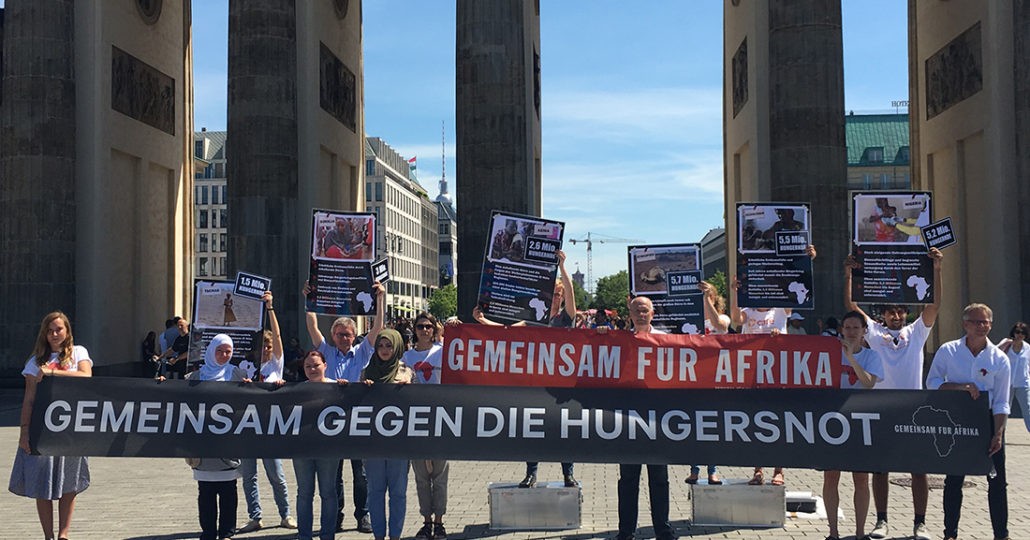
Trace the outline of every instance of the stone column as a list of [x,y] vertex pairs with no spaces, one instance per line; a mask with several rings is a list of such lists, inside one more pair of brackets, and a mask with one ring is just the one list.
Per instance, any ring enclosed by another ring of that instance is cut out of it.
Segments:
[[277,299],[277,314],[285,336],[297,336],[299,288],[303,279],[298,274],[296,262],[298,236],[297,209],[298,189],[296,8],[294,0],[230,0],[229,8],[227,155],[227,185],[229,214],[227,274],[233,276],[240,270],[269,276]]
[[819,253],[815,263],[815,309],[810,315],[821,318],[840,314],[843,282],[842,263],[849,250],[846,187],[846,148],[844,124],[843,60],[841,8],[839,0],[774,0],[769,2],[768,37],[770,192],[772,200],[806,202],[812,205],[812,237]]
[[72,0],[8,0],[4,11],[2,101],[0,108],[0,212],[0,310],[0,372],[17,373],[29,356],[43,315],[54,310],[63,310],[76,324],[76,257],[75,136],[74,13]]
[[468,322],[477,298],[491,210],[499,210],[539,216],[541,211],[540,148],[540,55],[538,2],[527,0],[458,0],[456,34],[457,197],[460,209],[458,213],[458,266],[457,271],[459,316]]
[[1013,58],[1022,60],[1014,62],[1015,105],[1014,109],[1015,129],[1015,149],[1024,149],[1016,153],[1016,182],[1018,186],[1019,236],[1020,241],[1016,242],[1020,249],[1020,275],[1025,276],[1021,281],[1020,301],[1021,312],[1025,314],[1026,307],[1030,305],[1030,282],[1025,278],[1030,270],[1030,244],[1025,240],[1030,238],[1030,153],[1025,150],[1030,147],[1030,63],[1025,59],[1030,58],[1030,0],[1013,0],[1013,21],[1014,45]]

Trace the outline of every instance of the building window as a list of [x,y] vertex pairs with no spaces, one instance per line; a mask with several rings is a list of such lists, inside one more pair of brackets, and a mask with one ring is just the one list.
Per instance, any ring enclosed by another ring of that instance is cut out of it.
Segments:
[[383,182],[375,182],[375,202],[383,202]]
[[222,184],[221,189],[221,200],[223,201],[223,205],[228,203],[227,194],[227,186]]
[[209,179],[212,177],[212,171],[213,167],[210,164],[205,167],[204,172],[204,178]]
[[199,261],[198,276],[207,276],[207,257],[200,257]]
[[217,210],[210,210],[210,224],[211,228],[218,228],[218,219]]
[[204,158],[204,140],[198,140],[194,142],[195,146],[195,156],[202,159]]
[[208,252],[208,235],[204,233],[199,234],[198,249],[199,252]]
[[219,220],[221,228],[228,228],[228,218],[227,209],[222,209],[218,212],[220,212],[220,220]]
[[864,151],[861,161],[864,163],[883,163],[884,157],[884,147],[867,147]]
[[225,257],[221,257],[220,259],[219,257],[219,274],[220,276],[224,276],[226,275],[225,266]]
[[206,210],[198,210],[198,227],[203,229],[208,227],[208,214]]
[[224,178],[225,174],[224,167],[225,169],[224,163],[215,163],[214,166],[214,174],[216,178]]
[[202,186],[201,189],[201,204],[208,204],[208,186]]
[[220,236],[220,251],[222,252],[226,252],[226,244],[227,234],[225,233],[221,233]]
[[366,161],[366,176],[375,176],[375,159],[370,159]]
[[884,188],[890,188],[891,178],[889,174],[887,173],[882,173],[881,176],[881,187]]
[[372,199],[372,186],[371,182],[366,182],[366,191],[365,189],[366,195],[366,201],[371,203]]
[[212,186],[211,191],[211,200],[212,204],[219,204],[219,190],[218,186]]

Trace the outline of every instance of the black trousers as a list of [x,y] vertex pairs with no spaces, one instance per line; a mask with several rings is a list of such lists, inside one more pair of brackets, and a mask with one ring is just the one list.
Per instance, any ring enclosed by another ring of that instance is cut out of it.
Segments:
[[[350,460],[352,472],[352,496],[354,500],[354,514],[355,519],[359,520],[368,514],[367,504],[368,490],[368,486],[363,461],[361,460]],[[338,527],[343,523],[345,516],[344,508],[345,504],[345,491],[343,481],[344,464],[347,460],[341,460],[338,469],[337,484],[338,506],[339,510]]]
[[[987,477],[988,487],[988,503],[994,538],[1005,538],[1009,536],[1007,523],[1008,515],[1007,484],[1005,466],[1005,450],[1003,441],[1002,449],[992,456],[993,463],[996,475]],[[945,479],[943,498],[944,524],[944,537],[957,537],[963,497],[962,488],[965,476],[961,475],[948,475]]]
[[235,531],[238,499],[237,490],[237,481],[235,480],[211,482],[205,481],[198,481],[198,501],[199,519],[202,531],[200,540],[215,540],[232,536]]
[[[670,503],[669,496],[668,465],[647,465],[650,511],[656,540],[669,540],[676,537],[669,520]],[[642,464],[620,464],[620,477],[618,481],[618,502],[619,536],[626,537],[633,535],[637,527],[639,489]]]

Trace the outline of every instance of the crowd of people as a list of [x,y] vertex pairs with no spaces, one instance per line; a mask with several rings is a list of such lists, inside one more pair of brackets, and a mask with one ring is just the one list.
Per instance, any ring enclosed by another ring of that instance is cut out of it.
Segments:
[[[851,300],[852,258],[845,261],[842,315],[819,326],[822,334],[840,339],[842,370],[840,388],[958,390],[975,398],[988,391],[995,424],[989,450],[994,468],[988,478],[988,500],[994,539],[1008,538],[1004,436],[1011,396],[1023,410],[1026,427],[1030,430],[1027,324],[1016,322],[1006,339],[995,345],[988,338],[994,320],[990,307],[976,302],[965,307],[962,314],[964,335],[939,347],[928,371],[924,371],[924,348],[941,306],[941,251],[931,249],[936,285],[932,302],[915,315],[904,305],[879,306],[876,319]],[[271,291],[263,296],[269,329],[261,334],[261,350],[254,350],[252,370],[231,362],[234,345],[229,335],[217,334],[207,345],[199,368],[186,373],[190,322],[178,317],[169,320],[163,333],[150,332],[141,345],[141,358],[159,381],[177,377],[207,381],[345,384],[441,384],[443,334],[447,325],[426,311],[410,321],[385,321],[385,288],[374,283],[377,312],[367,333],[359,340],[357,322],[345,316],[332,321],[329,336],[322,335],[315,312],[304,314],[312,349],[304,352],[295,338],[284,348]],[[281,528],[296,529],[301,540],[314,539],[314,499],[317,488],[320,512],[317,537],[325,540],[346,529],[345,470],[350,469],[353,516],[358,531],[372,534],[376,540],[401,538],[407,506],[406,495],[410,470],[414,474],[423,526],[415,533],[415,540],[445,540],[449,463],[445,460],[299,458],[291,460],[296,480],[294,513],[281,459],[260,459],[276,503]],[[27,436],[37,384],[46,376],[91,377],[93,363],[87,350],[73,342],[71,323],[62,312],[44,316],[32,353],[24,368],[25,389],[18,449],[10,481],[11,492],[34,499],[45,538],[68,539],[76,495],[90,486],[87,458],[31,455]],[[204,458],[187,460],[198,486],[198,515],[202,540],[223,539],[275,525],[263,516],[256,459]],[[730,306],[711,283],[702,282],[706,333],[793,334],[804,319],[789,309],[741,307],[737,302],[737,288],[744,284],[733,278],[728,293]],[[655,309],[649,297],[627,299],[628,322],[605,310],[578,311],[560,250],[558,275],[548,325],[605,332],[626,329],[636,334],[665,333],[652,325]],[[854,484],[855,534],[857,539],[889,537],[892,525],[888,515],[888,471],[849,471]],[[642,464],[619,464],[617,540],[632,540],[636,533]],[[667,464],[647,464],[651,521],[657,540],[677,538],[669,518],[669,480]],[[957,538],[964,476],[946,476],[943,500],[944,539]],[[925,524],[930,487],[925,473],[911,475],[913,509],[912,530],[914,538],[931,538]],[[827,540],[839,539],[838,514],[841,470],[826,470],[822,489],[829,525]],[[532,488],[537,484],[538,462],[529,462],[519,488]],[[242,482],[248,520],[237,529],[238,479]],[[561,463],[565,486],[577,487],[573,463]],[[722,484],[716,464],[707,464],[707,484]],[[765,468],[756,466],[749,484],[766,484]],[[769,484],[785,485],[785,470],[775,466]],[[479,324],[500,326],[476,308],[472,315]],[[692,465],[686,483],[701,483],[700,465]],[[871,499],[876,513],[870,533],[864,529]],[[56,535],[52,501],[59,502]],[[816,258],[815,248],[809,245],[808,256]]]

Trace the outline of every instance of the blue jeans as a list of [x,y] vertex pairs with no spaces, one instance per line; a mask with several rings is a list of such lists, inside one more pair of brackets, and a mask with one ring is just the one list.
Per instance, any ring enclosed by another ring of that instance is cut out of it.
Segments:
[[[713,465],[707,465],[707,472],[708,476],[715,475],[717,470],[717,466]],[[690,475],[697,475],[700,473],[700,469],[698,465],[691,465],[690,470]]]
[[[536,476],[538,470],[539,462],[527,462],[526,473],[527,476],[530,475]],[[563,476],[568,476],[573,474],[574,468],[574,463],[561,462]]]
[[335,536],[337,511],[336,476],[339,460],[330,458],[328,459],[294,459],[293,463],[297,484],[297,509],[298,535],[301,540],[312,540],[313,536],[312,528],[313,524],[313,502],[316,478],[321,502],[320,513],[320,532],[319,539],[324,540],[333,540]]
[[[352,493],[354,508],[354,518],[359,521],[368,514],[367,500],[368,492],[368,486],[363,461],[358,459],[350,460],[352,473]],[[344,464],[347,460],[340,460],[338,468],[337,488],[338,498],[338,510],[339,514],[338,525],[342,525],[344,521],[345,497],[343,478]]]
[[386,495],[389,491],[389,535],[392,539],[401,537],[405,517],[409,462],[405,460],[393,459],[365,459],[365,470],[368,482],[368,509],[374,537],[379,538],[385,538],[387,529],[386,504]]
[[[248,515],[251,520],[262,519],[262,513],[258,484],[257,459],[241,459],[240,471],[242,476],[244,494],[247,505]],[[274,499],[278,508],[280,518],[285,518],[290,515],[290,511],[288,499],[288,489],[284,474],[282,460],[278,459],[262,459],[265,472],[272,488]]]
[[1011,394],[1015,402],[1018,403],[1026,429],[1030,432],[1030,388],[1026,387],[1011,387]]

